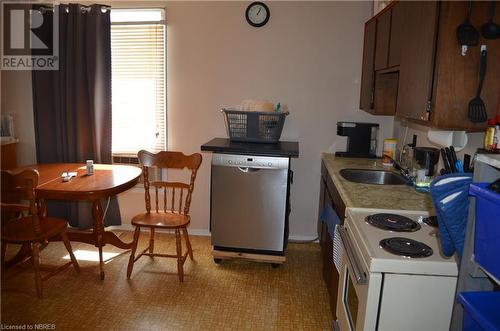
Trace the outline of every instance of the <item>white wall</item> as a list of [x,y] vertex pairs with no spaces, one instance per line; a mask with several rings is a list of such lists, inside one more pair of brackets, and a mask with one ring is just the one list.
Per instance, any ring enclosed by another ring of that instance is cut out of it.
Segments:
[[1,76],[1,90],[0,94],[1,104],[1,113],[9,113],[13,115],[15,123],[15,132],[19,142],[17,146],[17,154],[18,164],[32,164],[36,162],[35,136],[33,122],[33,113],[31,81],[31,71],[2,71]]
[[[289,107],[291,114],[286,121],[282,140],[297,140],[300,144],[300,158],[292,161],[292,168],[295,172],[292,194],[291,235],[315,238],[318,201],[321,151],[345,148],[336,143],[336,121],[343,120],[377,121],[382,123],[384,135],[392,135],[392,118],[372,117],[359,110],[359,82],[361,73],[363,26],[372,8],[370,2],[268,2],[272,17],[265,27],[258,29],[250,27],[243,17],[248,2],[190,3],[174,2],[167,5],[168,75],[168,98],[169,148],[189,152],[199,151],[199,146],[214,137],[225,137],[226,133],[220,107],[236,104],[247,98],[263,98],[284,103]],[[193,228],[207,229],[209,219],[210,153],[204,153],[204,162],[199,174],[193,205]]]
[[[267,2],[271,12],[271,19],[265,27],[257,29],[246,24],[244,13],[249,2],[155,2],[154,6],[165,6],[167,13],[167,56],[169,149],[191,153],[200,151],[200,145],[215,137],[226,137],[223,118],[219,111],[221,107],[236,104],[247,98],[262,98],[286,104],[291,112],[286,121],[282,140],[297,140],[300,144],[300,158],[291,160],[295,180],[292,190],[292,211],[289,229],[294,238],[315,238],[320,174],[320,155],[322,151],[344,150],[345,138],[336,137],[336,122],[342,120],[370,121],[382,124],[379,141],[393,135],[393,117],[376,117],[358,110],[364,22],[370,17],[372,2]],[[209,222],[209,205],[210,153],[203,153],[204,160],[198,176],[193,199],[191,232],[207,234]],[[135,189],[119,197],[124,223],[143,208],[143,196],[141,190]],[[30,90],[29,80],[19,81],[2,79],[2,88],[10,98],[21,98],[12,94],[14,89]],[[110,2],[116,6],[147,6],[144,4],[126,2],[122,3]],[[22,109],[31,113],[31,108]]]

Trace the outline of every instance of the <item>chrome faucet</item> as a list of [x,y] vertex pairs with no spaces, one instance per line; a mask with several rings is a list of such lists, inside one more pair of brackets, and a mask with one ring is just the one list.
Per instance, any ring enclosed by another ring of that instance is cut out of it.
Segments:
[[414,179],[411,175],[408,169],[404,167],[390,156],[385,154],[384,153],[384,157],[386,157],[392,161],[393,163],[393,167],[397,170],[398,170],[401,175],[407,180],[409,184],[413,185],[414,181]]

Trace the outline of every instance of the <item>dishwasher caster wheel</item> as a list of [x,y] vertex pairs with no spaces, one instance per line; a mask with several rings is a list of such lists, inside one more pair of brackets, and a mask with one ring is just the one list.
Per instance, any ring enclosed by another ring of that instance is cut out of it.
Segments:
[[281,264],[276,263],[272,263],[271,265],[273,269],[278,269],[276,268],[280,267]]
[[219,264],[221,264],[222,260],[223,259],[217,258],[212,259],[214,260],[214,263]]

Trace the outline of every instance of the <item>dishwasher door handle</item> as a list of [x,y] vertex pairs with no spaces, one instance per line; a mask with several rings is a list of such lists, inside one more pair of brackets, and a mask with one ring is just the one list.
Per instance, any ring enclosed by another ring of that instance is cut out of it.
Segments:
[[248,173],[253,173],[257,172],[261,170],[260,168],[243,167],[238,167],[238,168],[241,172]]

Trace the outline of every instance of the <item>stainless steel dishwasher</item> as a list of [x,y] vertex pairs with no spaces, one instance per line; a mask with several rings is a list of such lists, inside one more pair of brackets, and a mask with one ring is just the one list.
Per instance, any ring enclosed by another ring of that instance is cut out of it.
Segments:
[[289,168],[290,161],[288,157],[275,157],[225,154],[214,154],[212,158],[211,179],[211,240],[215,250],[254,253],[258,254],[283,255],[288,239],[289,187],[291,176]]

